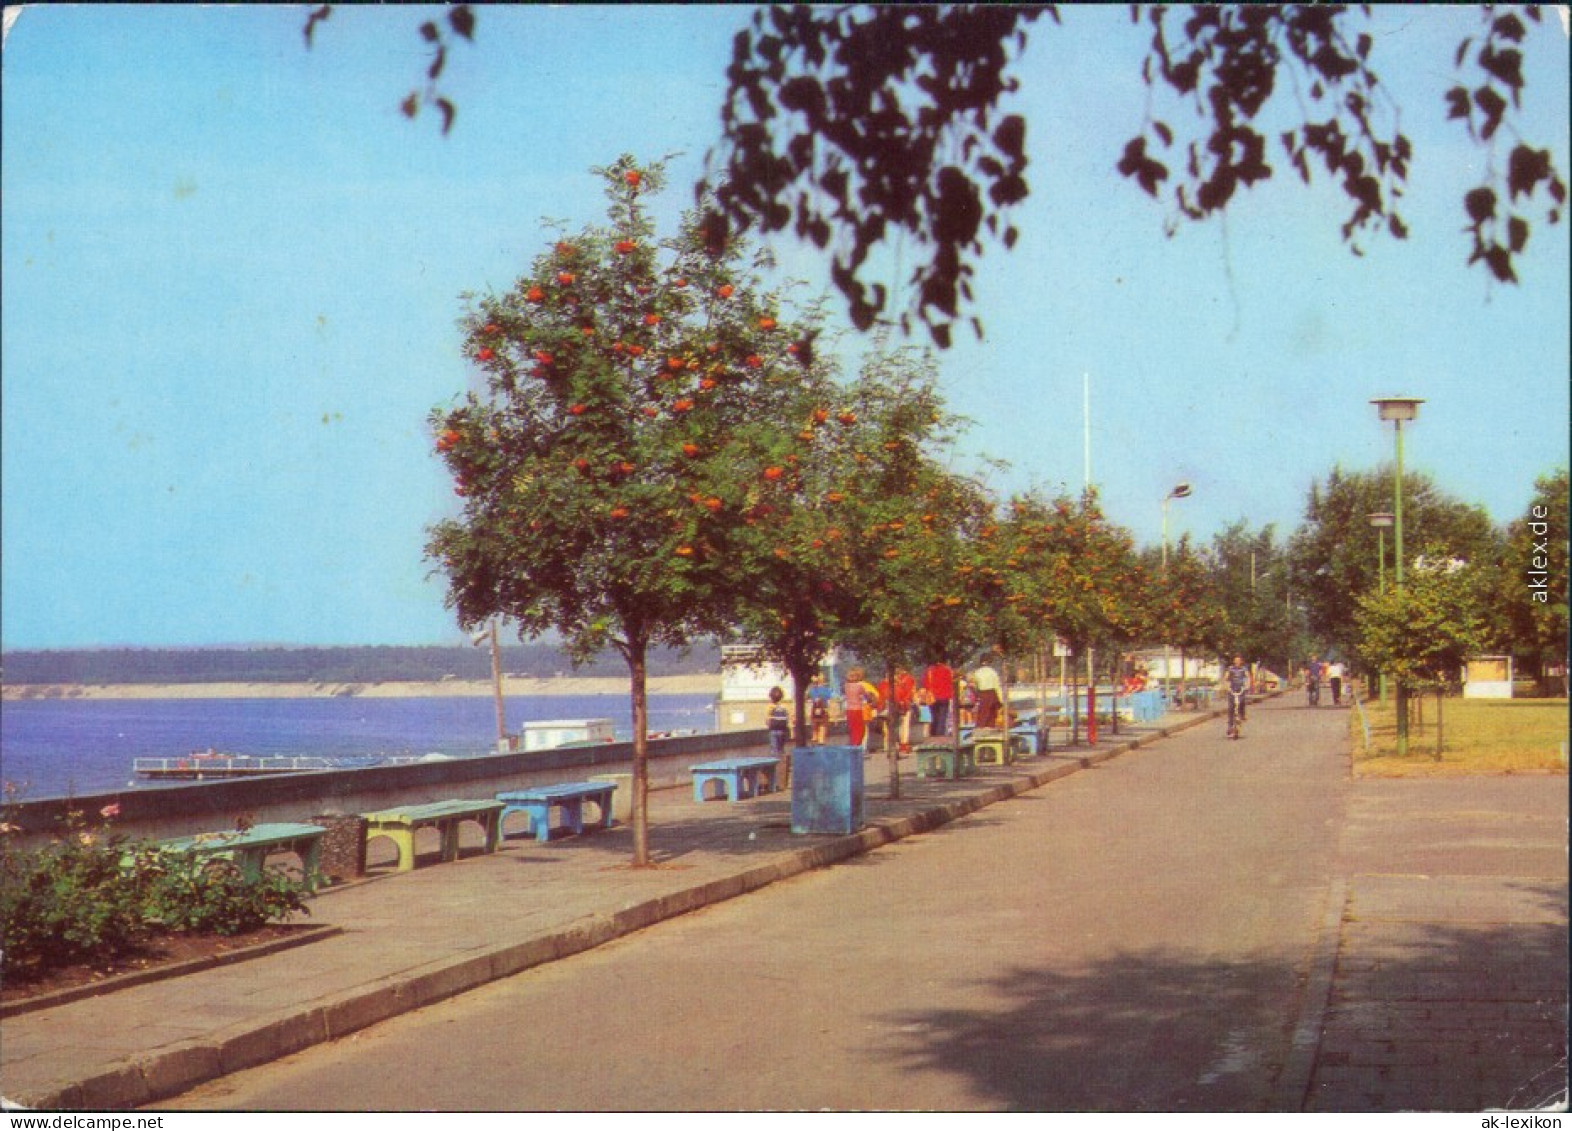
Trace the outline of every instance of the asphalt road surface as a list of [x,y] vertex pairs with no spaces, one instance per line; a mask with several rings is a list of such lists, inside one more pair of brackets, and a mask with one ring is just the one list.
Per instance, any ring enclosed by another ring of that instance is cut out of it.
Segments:
[[1219,720],[831,869],[811,873],[200,1089],[163,1106],[190,1110],[685,1111],[831,1110],[1222,1111],[1282,1110],[1275,1089],[1298,1014],[1317,927],[1324,914],[1347,794],[1347,713],[1293,699],[1254,706],[1244,740],[1225,741]]

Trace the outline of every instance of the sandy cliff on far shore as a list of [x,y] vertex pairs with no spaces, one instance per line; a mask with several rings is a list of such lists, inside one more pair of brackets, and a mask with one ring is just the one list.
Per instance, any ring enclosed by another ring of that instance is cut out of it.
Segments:
[[[42,699],[206,699],[229,698],[318,698],[341,697],[388,698],[490,696],[495,692],[491,680],[446,680],[442,681],[391,681],[372,683],[240,683],[101,685],[7,685],[0,689],[5,700]],[[504,678],[503,689],[506,696],[628,695],[630,686],[627,677],[559,677],[555,678]],[[650,677],[647,684],[649,693],[719,694],[719,674],[695,674],[691,675]]]

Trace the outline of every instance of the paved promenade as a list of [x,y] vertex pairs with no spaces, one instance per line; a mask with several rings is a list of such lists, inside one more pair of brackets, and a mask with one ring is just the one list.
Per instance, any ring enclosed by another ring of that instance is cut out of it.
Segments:
[[[667,919],[929,829],[1124,753],[1210,719],[1186,714],[1105,739],[1096,751],[1061,751],[955,783],[915,780],[903,761],[903,799],[887,801],[886,763],[869,760],[869,828],[851,837],[793,837],[785,794],[734,804],[693,802],[689,789],[652,794],[653,869],[631,869],[631,832],[625,828],[541,845],[515,837],[498,854],[369,878],[315,899],[311,922],[341,926],[342,933],[301,948],[0,1020],[0,1092],[12,1103],[41,1108],[120,1109],[151,1103],[229,1073],[264,1063],[531,967],[580,952]],[[1543,1104],[1565,1087],[1566,777],[1469,779],[1461,782],[1347,782],[1333,810],[1342,813],[1336,874],[1327,877],[1327,911],[1317,937],[1306,939],[1306,990],[1288,1062],[1271,1085],[1279,1110],[1351,1110],[1527,1108]]]

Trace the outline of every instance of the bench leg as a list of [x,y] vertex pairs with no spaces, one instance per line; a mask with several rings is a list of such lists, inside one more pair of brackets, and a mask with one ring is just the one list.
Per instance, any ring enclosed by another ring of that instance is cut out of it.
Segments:
[[483,818],[482,822],[485,834],[485,852],[489,854],[494,853],[499,849],[501,841],[501,817],[500,812],[490,814]]
[[262,878],[265,860],[269,849],[258,846],[235,849],[231,856],[242,877],[249,882],[255,883]]
[[398,829],[396,830],[385,830],[385,834],[393,841],[398,853],[396,870],[400,872],[412,871],[415,865],[414,834],[412,829]]
[[320,839],[314,838],[299,852],[302,862],[306,890],[310,893],[315,893],[321,884],[320,866],[321,844]]
[[564,823],[572,831],[573,835],[582,835],[584,828],[582,798],[573,798],[563,802],[562,806]]
[[443,820],[439,826],[441,849],[441,861],[450,862],[457,860],[459,853],[459,836],[461,821],[454,819]]

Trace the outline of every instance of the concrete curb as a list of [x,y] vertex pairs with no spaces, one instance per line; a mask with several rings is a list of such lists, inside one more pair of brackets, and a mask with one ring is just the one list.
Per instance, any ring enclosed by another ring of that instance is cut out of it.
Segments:
[[965,797],[795,850],[785,858],[638,903],[614,912],[588,915],[549,934],[473,952],[395,975],[377,983],[272,1016],[248,1019],[210,1038],[184,1043],[84,1080],[60,1084],[48,1091],[9,1098],[34,1109],[120,1110],[168,1099],[205,1082],[269,1062],[530,969],[592,949],[664,921],[759,890],[781,880],[858,856],[915,834],[930,831],[997,802],[1004,801],[1220,717],[1220,710],[1209,710],[1172,725],[1092,751],[1078,758]]
[[1277,1110],[1302,1112],[1307,1101],[1331,997],[1343,922],[1346,916],[1348,897],[1348,878],[1339,876],[1335,878],[1330,888],[1309,966],[1309,973],[1292,1038],[1289,1054],[1276,1086]]

